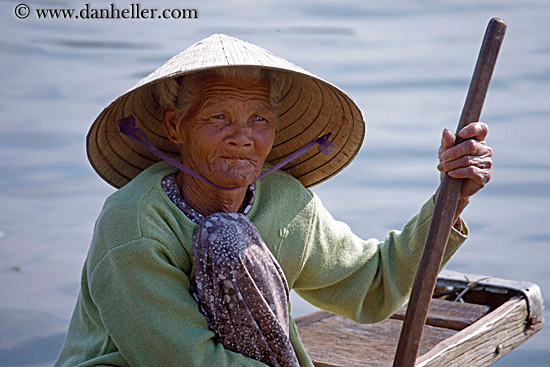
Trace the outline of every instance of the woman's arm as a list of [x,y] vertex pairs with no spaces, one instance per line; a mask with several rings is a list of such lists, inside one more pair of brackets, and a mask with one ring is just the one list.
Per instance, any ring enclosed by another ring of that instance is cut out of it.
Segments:
[[115,247],[106,254],[90,273],[89,284],[91,300],[99,312],[100,318],[109,336],[124,359],[132,366],[266,366],[259,362],[228,350],[214,340],[215,334],[209,330],[205,317],[199,312],[197,304],[189,292],[189,278],[176,264],[175,258],[163,244],[154,239],[143,238]]
[[[373,239],[363,240],[356,236],[347,225],[334,219],[316,197],[316,207],[314,219],[312,223],[310,240],[304,251],[302,271],[294,284],[294,290],[305,299],[317,307],[340,314],[358,322],[371,323],[380,321],[388,317],[405,303],[408,299],[422,253],[434,206],[432,197],[425,203],[419,213],[408,222],[401,231],[390,231],[383,241]],[[444,259],[444,265],[466,239],[468,234],[467,226],[462,222],[463,234],[453,229],[449,238]]]
[[[302,266],[299,276],[294,284],[296,291],[306,299],[317,306],[343,315],[361,322],[374,322],[388,317],[407,300],[412,287],[418,264],[421,257],[435,202],[430,199],[423,207],[419,214],[409,221],[402,231],[391,231],[383,242],[371,239],[366,241],[357,238],[345,224],[335,221],[316,199],[316,203],[308,242],[303,253]],[[482,188],[491,178],[492,151],[485,141],[488,131],[487,125],[477,122],[468,125],[459,132],[460,137],[467,140],[453,147],[455,136],[448,130],[444,130],[439,151],[440,163],[437,168],[443,173],[447,172],[451,177],[464,179],[455,218],[456,223],[451,233],[444,259],[444,264],[463,242],[467,233],[467,229],[459,217],[472,196]]]
[[[434,202],[431,197],[423,206],[419,213],[408,222],[401,231],[390,231],[384,241],[373,239],[363,240],[356,236],[346,224],[333,219],[329,212],[322,205],[319,199],[315,196],[315,207],[310,229],[310,236],[303,253],[301,272],[292,286],[297,293],[312,304],[323,309],[340,314],[356,321],[364,323],[378,322],[388,317],[405,303],[408,299],[422,253],[434,206]],[[467,238],[468,232],[466,225],[462,223],[463,234],[452,229],[444,259],[445,264]]]

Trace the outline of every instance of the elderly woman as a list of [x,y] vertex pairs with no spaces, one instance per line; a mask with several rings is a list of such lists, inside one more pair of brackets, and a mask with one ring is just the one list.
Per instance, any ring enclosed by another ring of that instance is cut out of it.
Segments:
[[[93,125],[88,136],[88,155],[96,171],[108,182],[119,188],[106,202],[95,226],[92,244],[83,269],[81,290],[57,366],[312,366],[289,313],[289,289],[293,289],[312,304],[363,323],[381,321],[407,302],[434,206],[434,197],[429,199],[401,231],[391,231],[383,242],[359,239],[345,224],[334,220],[308,187],[334,176],[354,158],[363,140],[364,123],[358,108],[344,92],[304,70],[256,46],[224,35],[214,35],[183,51],[106,108]],[[459,133],[469,141],[453,147],[454,135],[445,130],[439,152],[439,171],[465,179],[455,223],[444,255],[446,262],[467,237],[467,227],[459,216],[471,197],[490,179],[491,150],[484,142],[488,127],[481,123],[471,123]],[[276,169],[283,164],[286,173]]]

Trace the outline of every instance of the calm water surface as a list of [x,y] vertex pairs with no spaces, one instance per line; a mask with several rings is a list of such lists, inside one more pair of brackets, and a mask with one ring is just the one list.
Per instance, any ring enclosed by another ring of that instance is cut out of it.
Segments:
[[[85,157],[85,134],[97,114],[116,97],[183,48],[213,33],[226,33],[259,44],[345,89],[363,109],[368,125],[367,140],[356,160],[344,172],[315,189],[334,216],[349,223],[359,236],[383,238],[388,230],[400,227],[437,188],[436,153],[442,128],[456,126],[486,23],[493,15],[507,19],[509,27],[482,117],[492,127],[489,140],[495,151],[493,182],[475,198],[465,214],[472,231],[472,236],[447,267],[459,271],[539,283],[548,303],[550,292],[550,225],[549,101],[550,91],[550,1],[393,1],[384,6],[377,2],[325,1],[229,2],[197,1],[184,4],[199,10],[198,20],[41,20],[32,15],[21,21],[13,15],[18,1],[2,1],[0,27],[0,236],[0,366],[50,366],[61,345],[78,292],[81,267],[87,251],[94,222],[105,197],[114,191],[92,171]],[[550,364],[550,331],[549,327],[499,362],[499,366],[546,366]],[[31,7],[82,8],[81,1],[50,0],[27,3]],[[311,311],[312,307],[295,297],[292,310],[296,316]],[[181,7],[181,2],[157,2],[141,1],[142,7]],[[90,1],[94,7],[108,6],[108,2]],[[115,2],[118,8],[128,7],[130,2]]]

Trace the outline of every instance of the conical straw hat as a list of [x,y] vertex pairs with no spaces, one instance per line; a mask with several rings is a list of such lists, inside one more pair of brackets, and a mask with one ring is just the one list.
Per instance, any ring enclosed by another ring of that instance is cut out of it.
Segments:
[[335,152],[326,156],[314,148],[282,168],[298,179],[306,187],[311,187],[330,178],[347,166],[357,154],[365,136],[365,125],[360,109],[344,92],[326,81],[256,45],[222,34],[215,34],[191,46],[171,59],[105,108],[92,125],[87,137],[87,151],[89,160],[96,171],[106,182],[118,188],[123,186],[145,169],[160,159],[119,132],[117,120],[134,114],[136,121],[136,126],[145,132],[153,143],[166,154],[177,158],[182,154],[179,146],[171,142],[165,135],[162,123],[162,108],[152,85],[162,79],[176,77],[219,67],[248,66],[285,72],[287,81],[279,102],[275,104],[275,111],[278,117],[278,127],[273,147],[267,159],[268,163],[274,165],[304,145],[329,132],[333,132],[330,139],[335,146]]

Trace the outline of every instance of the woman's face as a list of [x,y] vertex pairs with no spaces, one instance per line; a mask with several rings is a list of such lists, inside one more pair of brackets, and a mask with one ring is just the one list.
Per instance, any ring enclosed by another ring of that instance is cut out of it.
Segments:
[[[226,187],[248,185],[260,174],[263,165],[273,145],[276,127],[274,113],[270,103],[270,89],[268,81],[243,83],[239,80],[214,78],[210,77],[202,82],[196,101],[189,112],[180,123],[172,124],[173,132],[166,131],[172,141],[181,144],[183,163],[218,185]],[[165,115],[165,120],[171,116],[169,110]],[[178,120],[182,117],[176,115],[175,119]]]

